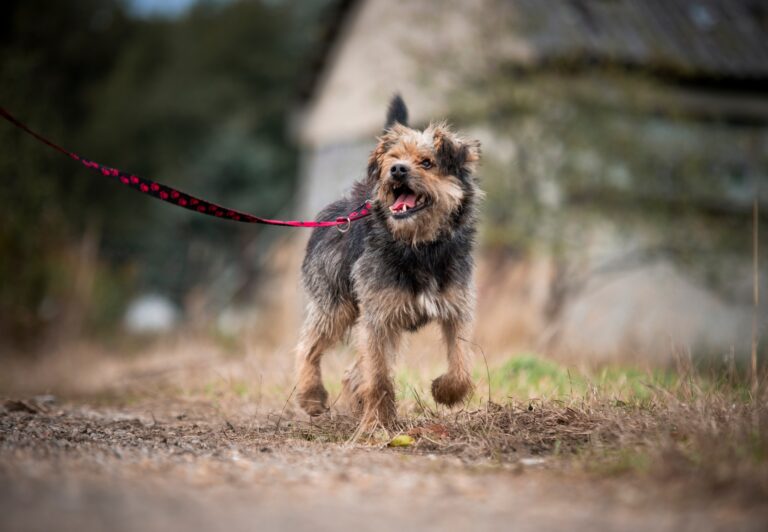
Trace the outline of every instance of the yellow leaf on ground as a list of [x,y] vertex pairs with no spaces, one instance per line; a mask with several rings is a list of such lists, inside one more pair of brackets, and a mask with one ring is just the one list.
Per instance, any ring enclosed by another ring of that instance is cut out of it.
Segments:
[[393,447],[403,447],[412,445],[415,441],[414,438],[406,434],[401,434],[396,436],[389,442],[388,446]]

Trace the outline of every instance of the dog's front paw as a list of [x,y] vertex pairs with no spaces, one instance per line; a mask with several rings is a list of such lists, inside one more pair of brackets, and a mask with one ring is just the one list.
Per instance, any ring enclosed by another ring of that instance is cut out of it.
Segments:
[[436,402],[448,406],[453,406],[463,400],[469,393],[472,389],[472,381],[468,374],[459,374],[447,373],[435,379],[432,383],[431,389],[432,395]]
[[300,391],[297,396],[298,403],[309,416],[318,416],[328,411],[327,402],[328,394],[322,384],[318,384],[305,390]]

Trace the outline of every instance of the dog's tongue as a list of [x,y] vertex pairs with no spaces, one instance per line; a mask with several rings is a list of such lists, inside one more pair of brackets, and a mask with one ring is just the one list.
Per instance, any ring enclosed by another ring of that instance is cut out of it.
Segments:
[[402,193],[395,201],[391,208],[394,211],[398,211],[402,210],[404,206],[407,206],[409,209],[415,207],[416,201],[416,195],[412,193],[410,194]]

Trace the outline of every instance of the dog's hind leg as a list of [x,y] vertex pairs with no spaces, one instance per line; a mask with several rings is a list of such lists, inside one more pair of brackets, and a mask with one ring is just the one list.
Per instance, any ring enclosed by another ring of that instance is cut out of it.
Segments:
[[448,368],[447,372],[433,381],[431,389],[433,397],[438,403],[450,406],[454,405],[462,401],[472,389],[473,385],[471,379],[469,353],[465,346],[466,340],[469,334],[469,324],[458,321],[448,320],[441,323],[445,343],[447,348]]
[[346,370],[342,379],[342,390],[339,402],[340,407],[352,415],[358,417],[362,415],[364,403],[364,398],[362,392],[364,383],[363,362],[362,357],[358,357],[353,364]]
[[345,304],[339,304],[329,311],[322,309],[314,303],[310,303],[307,317],[305,321],[297,353],[297,359],[298,381],[296,387],[298,404],[311,416],[316,416],[328,411],[327,400],[328,394],[322,383],[321,360],[324,352],[338,342],[356,319],[357,312],[353,305]]

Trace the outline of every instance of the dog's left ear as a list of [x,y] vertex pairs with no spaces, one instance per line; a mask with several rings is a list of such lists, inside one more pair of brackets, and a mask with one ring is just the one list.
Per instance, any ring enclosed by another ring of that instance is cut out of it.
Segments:
[[439,125],[434,128],[433,135],[438,164],[444,173],[455,175],[461,179],[468,179],[474,171],[481,154],[479,141],[467,139],[457,136],[444,125]]

